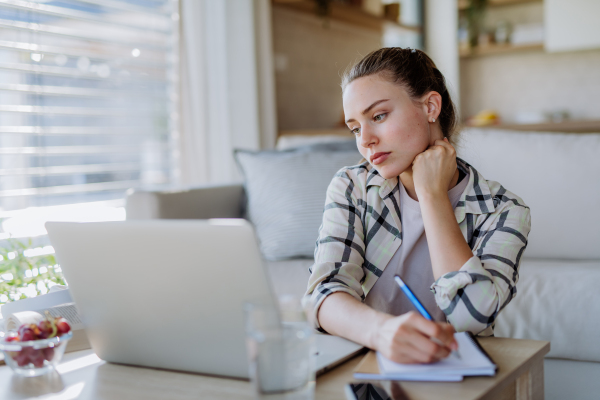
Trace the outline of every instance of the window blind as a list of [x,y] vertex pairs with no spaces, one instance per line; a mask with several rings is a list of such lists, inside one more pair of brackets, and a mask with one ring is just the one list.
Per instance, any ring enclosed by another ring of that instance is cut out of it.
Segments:
[[0,0],[0,212],[35,207],[121,199],[128,188],[144,185],[163,185],[177,181],[178,172],[176,155],[178,83],[178,0],[74,0],[44,1]]

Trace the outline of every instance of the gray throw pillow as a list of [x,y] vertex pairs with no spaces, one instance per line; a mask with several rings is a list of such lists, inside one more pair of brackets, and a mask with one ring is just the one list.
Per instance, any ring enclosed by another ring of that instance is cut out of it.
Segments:
[[341,151],[334,151],[307,146],[287,151],[236,151],[236,158],[244,174],[247,203],[246,211],[248,219],[254,224],[263,256],[268,260],[279,260],[298,257],[313,257],[318,231],[322,221],[322,216],[328,186],[337,171],[343,167],[357,165],[362,158],[357,149]]

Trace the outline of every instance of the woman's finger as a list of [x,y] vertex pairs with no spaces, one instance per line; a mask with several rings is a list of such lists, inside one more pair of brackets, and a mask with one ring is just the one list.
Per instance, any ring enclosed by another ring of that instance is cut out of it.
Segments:
[[419,343],[418,337],[420,336],[427,341],[427,339],[418,334],[415,333],[411,334],[406,334],[396,342],[396,340],[392,347],[392,360],[397,362],[406,363],[429,363],[439,360],[435,356],[435,352],[429,352],[423,349],[420,345],[414,343]]
[[446,138],[443,139],[445,140],[439,140],[439,139],[434,142],[436,146],[437,145],[440,146],[448,150],[454,150],[454,147],[448,142]]
[[428,337],[437,339],[439,341],[445,346],[449,348],[456,343],[453,334],[453,329],[451,325],[447,324],[442,324],[431,321],[422,317],[420,318],[414,318],[411,324],[415,329],[421,332]]
[[432,362],[447,357],[450,353],[450,349],[432,341],[429,337],[425,336],[420,331],[411,331],[406,337],[409,346],[414,347],[420,354],[420,362]]

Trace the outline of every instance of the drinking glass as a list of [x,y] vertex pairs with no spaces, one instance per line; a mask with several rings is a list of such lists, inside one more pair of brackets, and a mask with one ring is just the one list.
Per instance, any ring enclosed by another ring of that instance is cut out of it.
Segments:
[[310,400],[314,398],[315,377],[314,362],[315,352],[313,331],[306,319],[299,303],[291,307],[289,303],[283,308],[257,303],[246,303],[245,307],[247,346],[250,370],[250,376],[257,399],[266,400]]

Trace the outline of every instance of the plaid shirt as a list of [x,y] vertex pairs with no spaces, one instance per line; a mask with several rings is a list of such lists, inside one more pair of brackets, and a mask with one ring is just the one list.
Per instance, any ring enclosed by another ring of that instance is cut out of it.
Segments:
[[[457,331],[467,331],[482,335],[493,335],[494,322],[498,314],[516,294],[519,266],[530,229],[530,210],[519,197],[508,191],[497,182],[486,180],[471,166],[457,157],[457,166],[465,173],[469,173],[469,181],[454,211],[459,226],[474,255],[458,271],[447,273],[435,281],[431,287],[437,304]],[[346,292],[362,302],[402,243],[402,230],[399,201],[399,178],[385,179],[367,162],[355,166],[343,168],[335,175],[328,189],[323,217],[315,252],[315,263],[310,269],[311,274],[307,289],[317,330],[323,331],[316,317],[320,306],[326,297],[335,292]]]

